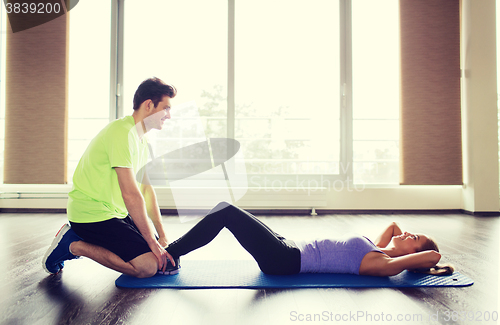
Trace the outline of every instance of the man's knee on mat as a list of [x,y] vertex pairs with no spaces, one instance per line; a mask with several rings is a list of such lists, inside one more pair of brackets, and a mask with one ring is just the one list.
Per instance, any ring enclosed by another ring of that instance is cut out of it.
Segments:
[[134,268],[134,272],[133,276],[140,278],[146,278],[154,276],[158,270],[158,266],[156,258],[153,253],[147,253],[137,257],[130,262]]

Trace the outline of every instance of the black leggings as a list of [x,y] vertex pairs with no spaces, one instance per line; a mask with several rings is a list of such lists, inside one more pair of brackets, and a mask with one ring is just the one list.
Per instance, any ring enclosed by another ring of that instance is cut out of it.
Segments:
[[300,252],[293,242],[288,240],[274,232],[251,214],[226,202],[221,202],[214,208],[210,212],[189,231],[183,236],[169,245],[166,250],[175,258],[179,257],[188,253],[207,244],[214,239],[221,230],[225,227],[233,234],[238,241],[253,257],[257,262],[262,272],[269,274],[280,275],[295,274],[300,272]]

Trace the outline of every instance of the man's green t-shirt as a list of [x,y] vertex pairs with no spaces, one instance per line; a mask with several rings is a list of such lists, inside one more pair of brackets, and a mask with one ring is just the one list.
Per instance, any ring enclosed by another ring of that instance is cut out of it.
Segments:
[[147,163],[148,155],[148,148],[146,140],[139,138],[133,116],[127,116],[121,119],[116,120],[107,125],[91,142],[80,160],[73,177],[73,187],[69,195],[67,210],[69,220],[78,223],[87,223],[103,221],[113,218],[124,218],[128,214],[119,185],[115,167],[133,168],[135,174]]

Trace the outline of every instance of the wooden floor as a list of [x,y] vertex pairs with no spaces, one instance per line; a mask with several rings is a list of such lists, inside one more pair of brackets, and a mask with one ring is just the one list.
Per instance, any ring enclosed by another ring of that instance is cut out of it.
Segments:
[[[464,288],[426,288],[404,289],[376,288],[354,289],[278,289],[260,290],[231,289],[187,290],[157,289],[121,289],[114,286],[114,280],[120,275],[84,258],[67,262],[64,271],[55,276],[48,276],[41,267],[41,259],[56,232],[66,219],[65,214],[0,214],[0,324],[255,324],[391,324],[496,324],[490,320],[498,311],[499,217],[476,217],[458,214],[442,215],[327,215],[314,217],[294,216],[258,216],[277,232],[290,239],[301,239],[337,235],[346,232],[357,232],[373,239],[390,221],[398,221],[404,230],[428,234],[436,239],[444,256],[443,261],[453,263],[458,271],[474,279],[475,285]],[[212,243],[188,255],[183,259],[247,259],[251,258],[225,229]],[[171,242],[190,229],[194,223],[181,223],[177,217],[163,217]],[[461,312],[468,312],[472,320],[460,321]]]

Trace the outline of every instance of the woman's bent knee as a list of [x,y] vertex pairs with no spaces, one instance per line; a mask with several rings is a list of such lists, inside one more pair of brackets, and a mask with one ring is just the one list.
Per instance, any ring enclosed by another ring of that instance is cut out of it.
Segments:
[[217,210],[221,210],[229,206],[232,206],[232,204],[225,201],[223,201],[219,202],[216,206]]
[[229,207],[235,207],[232,204],[225,201],[220,201],[209,213],[209,214],[213,214],[214,213],[225,209]]

